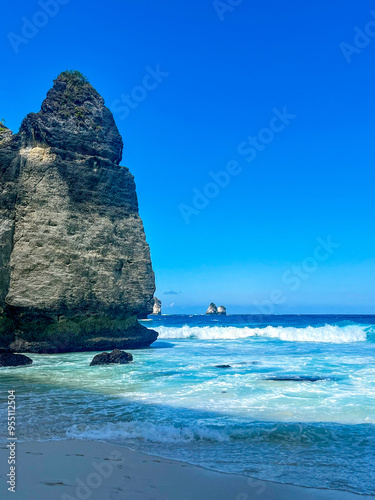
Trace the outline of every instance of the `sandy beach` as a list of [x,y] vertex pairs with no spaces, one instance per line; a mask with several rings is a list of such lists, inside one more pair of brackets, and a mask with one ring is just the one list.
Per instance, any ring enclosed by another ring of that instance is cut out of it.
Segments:
[[306,488],[257,480],[238,475],[219,473],[181,462],[160,458],[137,452],[127,448],[94,441],[70,441],[18,443],[16,447],[16,494],[7,491],[8,455],[6,444],[2,443],[0,452],[1,474],[1,498],[16,498],[22,500],[70,500],[74,499],[111,500],[246,500],[252,499],[267,500],[308,500],[312,499],[333,500],[353,500],[361,498],[375,498],[340,491]]

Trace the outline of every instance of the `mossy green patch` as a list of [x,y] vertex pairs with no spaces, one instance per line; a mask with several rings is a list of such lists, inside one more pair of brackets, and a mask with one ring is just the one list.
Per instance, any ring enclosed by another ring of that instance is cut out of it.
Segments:
[[85,118],[87,114],[87,111],[85,107],[83,106],[77,106],[75,107],[75,111],[74,113],[76,117],[79,121],[83,121]]
[[97,336],[122,337],[128,329],[138,325],[136,317],[121,318],[99,317],[91,316],[93,317],[62,319],[56,322],[51,322],[51,320],[45,319],[21,322],[17,325],[19,329],[17,333],[19,337],[29,342],[41,342],[45,341],[65,345],[73,346],[85,339]]

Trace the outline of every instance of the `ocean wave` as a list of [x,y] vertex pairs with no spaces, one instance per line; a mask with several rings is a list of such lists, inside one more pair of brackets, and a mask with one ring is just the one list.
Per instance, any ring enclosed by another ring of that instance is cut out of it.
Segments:
[[197,421],[188,423],[180,421],[178,425],[163,421],[158,424],[138,420],[131,422],[118,422],[114,424],[96,424],[91,427],[71,428],[66,435],[72,439],[95,439],[118,445],[129,446],[133,449],[152,455],[199,465],[210,469],[249,476],[261,479],[307,486],[374,494],[373,451],[375,444],[374,427],[369,425],[303,424],[260,422],[228,422],[223,425],[206,425]]
[[223,431],[202,426],[188,426],[184,427],[167,424],[156,424],[145,421],[132,421],[128,422],[108,423],[99,427],[95,426],[83,426],[73,425],[66,433],[67,437],[73,439],[104,440],[130,440],[134,439],[156,443],[181,443],[201,441],[221,442],[230,441],[229,435]]
[[186,421],[180,424],[164,423],[156,424],[149,421],[136,420],[125,422],[109,423],[86,426],[73,425],[66,433],[66,438],[73,439],[100,440],[126,444],[132,442],[156,444],[184,444],[198,442],[209,442],[218,444],[233,443],[270,444],[276,445],[281,443],[285,445],[306,444],[313,446],[334,446],[338,444],[350,446],[354,449],[363,446],[372,448],[375,443],[375,436],[371,425],[365,424],[354,426],[346,426],[338,424],[328,424],[323,427],[319,424],[297,423],[267,422],[234,422],[223,425],[214,425],[210,426]]
[[216,326],[198,327],[190,327],[186,325],[182,327],[169,327],[163,326],[155,328],[159,334],[159,339],[190,339],[194,338],[204,340],[218,340],[222,339],[227,340],[243,339],[253,337],[263,337],[295,342],[342,343],[363,342],[367,340],[367,333],[372,328],[358,325],[350,325],[342,327],[327,324],[321,327],[315,327],[309,326],[304,328],[290,327],[280,327],[268,326],[264,328],[238,327],[220,327]]

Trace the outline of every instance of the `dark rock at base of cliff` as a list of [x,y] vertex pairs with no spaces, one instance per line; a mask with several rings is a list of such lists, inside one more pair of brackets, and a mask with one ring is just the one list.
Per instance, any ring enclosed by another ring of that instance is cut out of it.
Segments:
[[[9,345],[9,350],[13,352],[23,352],[45,354],[49,354],[69,352],[82,352],[121,349],[137,349],[149,347],[158,337],[158,333],[141,325],[135,318],[118,319],[99,317],[85,317],[83,318],[70,318],[51,323],[29,319],[23,326],[21,336],[16,336],[15,340]],[[38,332],[43,331],[43,335],[40,340]]]
[[20,354],[9,353],[11,352],[7,352],[3,353],[0,353],[0,365],[1,367],[5,367],[22,366],[30,365],[34,362],[28,357]]
[[109,353],[105,352],[97,355],[94,357],[89,366],[99,365],[116,364],[127,364],[133,360],[133,356],[129,353],[116,349]]

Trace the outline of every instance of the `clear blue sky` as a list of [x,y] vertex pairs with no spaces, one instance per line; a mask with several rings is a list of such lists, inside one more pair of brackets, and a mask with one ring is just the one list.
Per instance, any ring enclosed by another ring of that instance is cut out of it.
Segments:
[[[55,15],[40,16],[41,7],[37,1],[8,2],[2,6],[0,45],[2,76],[0,81],[1,117],[16,132],[25,114],[38,111],[53,79],[64,69],[78,69],[86,75],[112,110],[125,143],[123,163],[134,173],[143,218],[157,280],[157,292],[167,313],[202,313],[211,301],[226,305],[229,312],[259,312],[256,303],[269,299],[276,288],[283,293],[283,303],[272,306],[275,313],[338,312],[375,313],[374,207],[375,107],[375,38],[355,39],[355,26],[363,30],[375,17],[370,12],[375,6],[371,1],[314,2],[263,0],[228,1],[239,4],[224,11],[224,7],[209,0],[191,0],[187,2],[140,0],[65,0]],[[200,211],[193,207],[193,189],[203,191],[212,180],[209,173],[223,171],[231,160],[237,163],[237,175],[231,175],[228,187],[207,189],[220,192]],[[295,267],[314,255],[319,237],[325,239],[329,234],[339,246],[315,266],[311,259],[304,263],[311,270],[295,280]],[[281,112],[285,106],[294,119],[273,137],[264,128],[270,125],[275,108]],[[246,161],[253,153],[240,154],[237,147],[260,133],[266,144],[256,142],[260,150],[252,162]],[[149,69],[158,69],[164,74],[150,90],[139,89]],[[194,208],[188,225],[181,214],[181,203]],[[349,57],[343,54],[341,42],[359,46]],[[13,40],[14,49],[9,39],[9,32],[22,37],[22,30],[28,38]],[[25,26],[25,18],[41,27]]]

